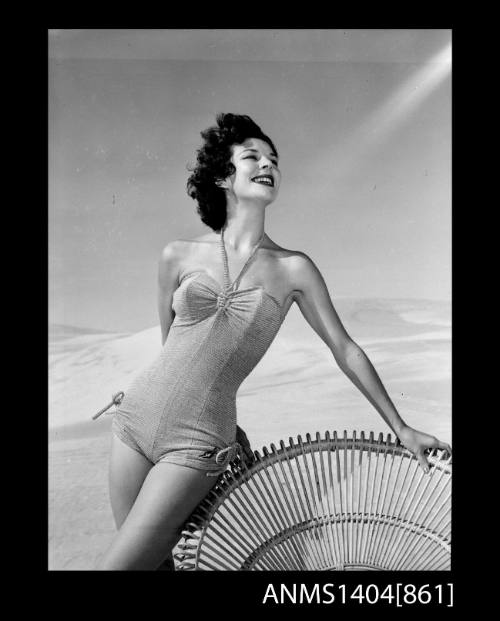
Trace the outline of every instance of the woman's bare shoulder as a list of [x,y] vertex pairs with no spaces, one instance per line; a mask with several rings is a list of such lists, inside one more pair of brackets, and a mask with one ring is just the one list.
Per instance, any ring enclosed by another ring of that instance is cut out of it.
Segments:
[[308,254],[302,250],[286,248],[272,242],[271,249],[276,259],[276,265],[280,266],[280,272],[286,279],[293,291],[302,291],[309,283],[313,282],[322,283],[323,277],[318,267]]
[[198,236],[190,239],[186,238],[180,238],[169,241],[163,248],[161,254],[161,260],[169,262],[176,260],[182,259],[189,255],[190,252],[201,243],[209,243],[217,240],[216,236],[210,233]]
[[265,248],[271,251],[280,261],[291,269],[295,269],[302,264],[310,261],[310,259],[304,252],[300,250],[287,248],[280,245],[269,238]]

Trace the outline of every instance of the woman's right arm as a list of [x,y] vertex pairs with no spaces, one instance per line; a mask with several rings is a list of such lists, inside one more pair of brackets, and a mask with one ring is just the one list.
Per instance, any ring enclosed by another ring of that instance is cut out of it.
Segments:
[[162,346],[165,344],[170,328],[175,316],[175,314],[172,308],[173,295],[178,286],[178,280],[180,260],[180,255],[179,244],[174,241],[166,245],[162,252],[159,263],[158,276],[158,309],[160,321],[162,338]]

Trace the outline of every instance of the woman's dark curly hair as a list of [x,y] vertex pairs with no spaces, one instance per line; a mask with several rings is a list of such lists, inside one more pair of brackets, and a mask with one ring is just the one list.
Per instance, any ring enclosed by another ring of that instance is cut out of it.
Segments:
[[217,124],[201,132],[204,143],[197,151],[197,161],[187,182],[187,194],[198,203],[197,211],[202,221],[215,231],[219,231],[225,224],[227,215],[225,190],[216,185],[217,181],[223,180],[235,172],[235,166],[230,162],[231,154],[231,146],[235,144],[241,144],[250,137],[263,140],[269,144],[277,155],[277,150],[271,140],[249,116],[226,113],[219,113],[216,117]]

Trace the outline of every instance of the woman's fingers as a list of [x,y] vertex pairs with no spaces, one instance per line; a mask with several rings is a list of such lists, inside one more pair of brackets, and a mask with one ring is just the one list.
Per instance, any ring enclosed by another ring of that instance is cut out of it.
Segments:
[[245,464],[248,466],[252,465],[254,461],[254,457],[253,452],[248,450],[244,450],[243,453],[242,458]]
[[253,462],[254,458],[253,452],[249,441],[245,432],[238,425],[237,430],[237,435],[236,440],[239,444],[242,450],[245,462],[249,463]]
[[448,457],[452,456],[452,452],[451,445],[442,441],[435,439],[435,441],[433,445],[433,448],[440,449],[446,452]]
[[446,451],[451,455],[452,452],[451,445],[441,441],[438,441],[437,443],[437,447]]
[[425,474],[429,474],[429,466],[426,458],[423,452],[418,452],[416,455],[417,459]]
[[249,441],[245,438],[246,439],[240,439],[239,442],[240,445],[245,452],[252,452],[251,449]]
[[240,439],[239,443],[243,453],[244,461],[248,464],[252,463],[254,459],[254,455],[249,442],[247,438],[245,442],[244,442]]

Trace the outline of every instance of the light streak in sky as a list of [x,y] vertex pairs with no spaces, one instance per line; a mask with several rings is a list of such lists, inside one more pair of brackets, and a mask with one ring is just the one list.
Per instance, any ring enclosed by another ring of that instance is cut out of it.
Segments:
[[335,176],[346,175],[355,163],[366,154],[368,150],[380,145],[393,132],[410,117],[411,113],[438,87],[451,72],[451,44],[449,44],[412,75],[398,88],[372,113],[358,126],[348,140],[348,144],[343,146],[340,152],[340,156],[335,167]]

